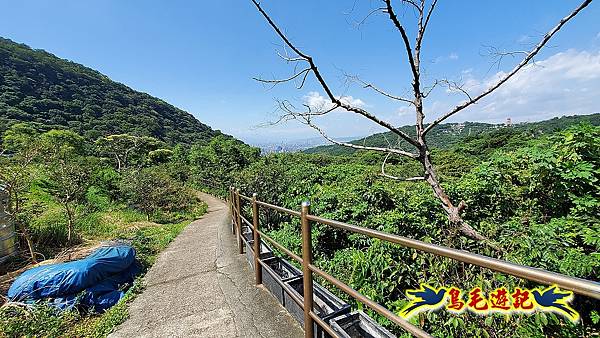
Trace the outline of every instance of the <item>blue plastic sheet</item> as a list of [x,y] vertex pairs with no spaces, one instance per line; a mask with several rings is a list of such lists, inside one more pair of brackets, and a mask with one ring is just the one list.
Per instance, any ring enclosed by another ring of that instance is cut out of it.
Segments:
[[26,271],[15,280],[8,291],[8,296],[11,300],[24,302],[46,299],[58,308],[65,309],[80,305],[101,312],[116,304],[124,295],[122,286],[133,282],[134,278],[140,272],[138,264],[135,259],[135,250],[129,245],[119,245],[100,248],[84,259],[66,263],[39,266]]

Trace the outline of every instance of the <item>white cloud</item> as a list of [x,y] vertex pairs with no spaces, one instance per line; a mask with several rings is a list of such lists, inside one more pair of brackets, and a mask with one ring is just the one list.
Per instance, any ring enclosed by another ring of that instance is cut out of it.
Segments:
[[[600,111],[600,103],[591,93],[600,92],[600,52],[593,52],[570,50],[553,55],[527,66],[518,73],[497,90],[478,104],[473,106],[463,113],[458,114],[454,120],[489,121],[501,121],[510,116],[514,121],[539,120],[557,116],[573,114],[586,114]],[[480,80],[475,78],[469,73],[463,78],[464,86],[473,96],[495,83],[506,74],[503,70],[485,79]]]
[[305,103],[311,107],[320,109],[321,108],[328,103],[331,103],[327,99],[317,92],[312,91],[305,95],[304,98]]
[[[322,96],[319,92],[312,91],[303,97],[305,104],[316,110],[325,110],[334,106],[329,99],[329,98]],[[344,103],[357,107],[364,107],[365,103],[361,99],[355,98],[351,96],[341,96],[337,98]]]
[[413,107],[411,106],[403,106],[397,109],[398,116],[406,116],[410,114],[414,114],[415,111]]
[[446,56],[438,56],[430,60],[431,63],[434,64],[444,62],[449,60],[451,61],[460,59],[459,58],[459,56],[456,52],[452,52]]
[[527,35],[521,35],[517,40],[517,42],[523,44],[521,43],[526,43],[530,41],[531,40],[531,36]]
[[[544,59],[538,59],[535,65],[528,66],[493,93],[481,101],[451,118],[448,122],[466,121],[503,122],[509,117],[515,122],[543,120],[557,116],[600,112],[600,103],[595,94],[600,92],[600,51],[584,51],[568,50],[550,56]],[[318,123],[331,137],[362,135],[383,131],[381,127],[355,114],[335,111],[319,119]],[[340,100],[356,106],[368,107],[370,112],[397,125],[401,125],[414,123],[414,108],[407,106],[399,106],[392,103],[384,104],[374,101],[377,105],[367,105],[363,100],[350,96],[342,96]],[[442,91],[434,93],[426,103],[427,122],[447,111],[464,100],[464,96],[456,91],[446,94]],[[473,97],[500,79],[506,72],[501,71],[486,77],[476,77],[477,70],[468,68],[460,72],[461,82]],[[316,91],[310,91],[302,98],[303,102],[315,109],[326,109],[331,107],[331,103],[327,97]],[[281,136],[294,134],[296,138],[303,138],[319,136],[314,130],[304,126],[297,126],[297,130],[282,128]],[[260,129],[258,138],[265,132]]]

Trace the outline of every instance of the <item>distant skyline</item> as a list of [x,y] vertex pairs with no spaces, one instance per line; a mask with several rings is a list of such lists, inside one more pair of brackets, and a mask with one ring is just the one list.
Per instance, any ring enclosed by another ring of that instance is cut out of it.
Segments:
[[[39,0],[4,2],[0,14],[0,36],[41,49],[97,70],[114,80],[162,99],[191,113],[203,123],[251,143],[266,143],[284,140],[290,141],[317,137],[317,133],[297,123],[275,126],[264,126],[274,119],[275,98],[316,105],[326,101],[320,87],[312,79],[299,91],[291,84],[283,84],[269,90],[251,77],[287,77],[294,70],[276,55],[282,44],[249,1],[230,2],[226,1],[116,1]],[[374,15],[357,27],[357,22],[379,5],[378,1],[309,1],[274,0],[261,2],[292,40],[313,56],[336,93],[397,125],[415,123],[410,108],[388,100],[358,85],[348,85],[342,75],[346,73],[360,76],[391,92],[402,94],[410,89],[410,75],[398,34],[386,17]],[[493,2],[440,0],[426,37],[423,53],[425,74],[430,82],[442,77],[460,81],[475,94],[521,59],[506,57],[498,67],[486,53],[488,45],[508,50],[528,49],[549,29],[578,5],[580,1],[513,1]],[[536,59],[536,65],[530,66],[493,95],[447,122],[472,121],[499,123],[509,117],[515,122],[542,120],[557,116],[600,112],[600,105],[595,93],[600,91],[600,6],[594,3],[565,26]],[[337,137],[363,136],[384,130],[348,113],[339,112],[321,122],[330,134]],[[433,93],[425,105],[429,120],[462,100],[460,95],[442,90]],[[401,19],[409,23],[413,16],[411,10],[403,9]]]

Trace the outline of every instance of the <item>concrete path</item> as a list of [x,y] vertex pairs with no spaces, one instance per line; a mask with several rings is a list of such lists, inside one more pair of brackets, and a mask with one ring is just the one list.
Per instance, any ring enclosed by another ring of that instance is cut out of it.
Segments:
[[163,251],[145,277],[147,288],[132,303],[129,308],[130,318],[108,337],[272,337],[303,337],[303,331],[297,323],[266,289],[254,286],[254,276],[244,256],[237,253],[236,242],[231,232],[229,211],[225,203],[211,196],[203,194],[202,198],[209,206],[208,213],[199,220],[193,222]]

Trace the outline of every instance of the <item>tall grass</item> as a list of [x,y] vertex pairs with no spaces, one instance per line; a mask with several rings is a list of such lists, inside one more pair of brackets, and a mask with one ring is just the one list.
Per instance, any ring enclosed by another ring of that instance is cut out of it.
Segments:
[[[81,215],[76,223],[78,236],[86,241],[119,240],[128,242],[136,249],[137,257],[145,271],[154,263],[159,253],[194,219],[198,218],[206,212],[208,206],[202,201],[190,213],[180,213],[174,216],[164,215],[163,220],[175,219],[179,222],[159,224],[146,221],[146,215],[121,205],[108,204],[101,210],[90,212],[80,209]],[[118,325],[128,318],[127,306],[143,289],[140,276],[121,301],[103,314],[86,314],[75,311],[58,312],[54,308],[42,304],[28,309],[12,306],[0,307],[0,337],[105,337]],[[49,240],[43,244],[61,244],[57,238],[66,238],[63,228],[66,221],[58,206],[53,206],[49,200],[34,223],[37,238]]]

